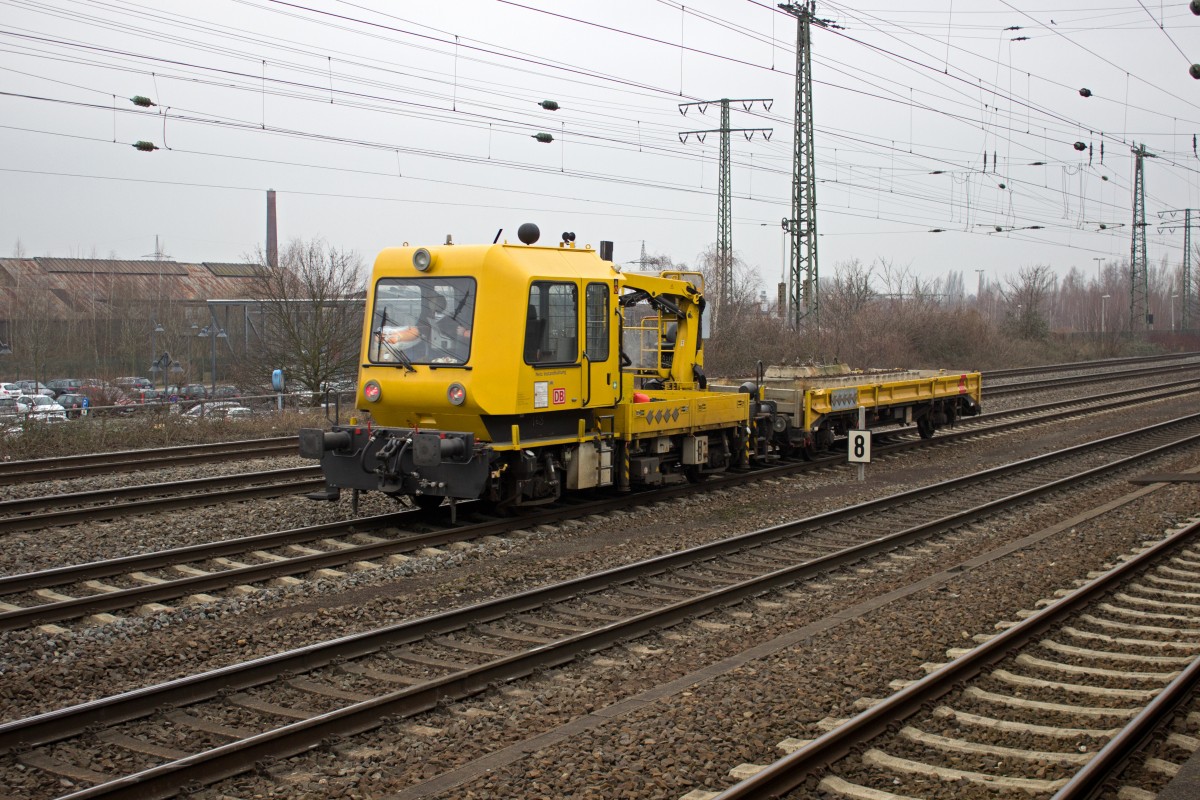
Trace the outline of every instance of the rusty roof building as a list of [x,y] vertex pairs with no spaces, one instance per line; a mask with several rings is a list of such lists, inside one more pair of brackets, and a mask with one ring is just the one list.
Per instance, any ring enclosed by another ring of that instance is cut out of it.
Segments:
[[122,260],[36,257],[32,258],[0,258],[0,319],[11,319],[29,314],[36,294],[39,316],[61,320],[83,315],[119,316],[124,312],[161,306],[202,306],[209,300],[255,297],[255,280],[265,268],[255,264],[210,262],[190,263],[160,260]]
[[[4,379],[34,376],[42,380],[74,372],[87,375],[144,374],[155,358],[150,351],[200,355],[196,333],[210,327],[222,331],[222,344],[229,353],[249,349],[262,284],[258,280],[265,267],[253,264],[211,262],[189,263],[159,259],[147,260],[92,259],[38,257],[34,258],[0,258],[0,364]],[[204,358],[188,368],[187,376],[200,374]]]

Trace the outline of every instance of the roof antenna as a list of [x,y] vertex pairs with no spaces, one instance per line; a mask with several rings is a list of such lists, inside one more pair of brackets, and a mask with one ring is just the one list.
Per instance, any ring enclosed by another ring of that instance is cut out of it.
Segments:
[[499,229],[498,229],[497,233],[493,241],[493,245],[497,243],[503,231],[503,228]]

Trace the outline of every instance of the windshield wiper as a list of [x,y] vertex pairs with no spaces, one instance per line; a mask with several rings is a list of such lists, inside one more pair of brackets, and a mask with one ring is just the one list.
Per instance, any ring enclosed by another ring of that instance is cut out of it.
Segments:
[[416,372],[413,362],[403,350],[394,346],[386,340],[383,331],[387,324],[387,313],[385,309],[381,317],[381,323],[376,333],[380,342],[396,359],[400,361],[403,367],[410,372]]
[[400,361],[402,366],[409,372],[416,372],[415,368],[410,358],[403,350],[394,346],[383,339],[381,334],[381,341],[384,347],[395,357]]

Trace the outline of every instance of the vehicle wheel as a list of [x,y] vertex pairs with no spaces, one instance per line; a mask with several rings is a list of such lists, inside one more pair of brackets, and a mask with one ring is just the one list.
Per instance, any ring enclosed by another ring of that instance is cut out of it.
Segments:
[[702,472],[699,465],[684,465],[683,470],[684,474],[689,483],[697,484],[703,482],[708,477],[707,473]]
[[918,432],[921,439],[931,439],[934,435],[936,429],[932,421],[929,416],[922,416],[917,421]]
[[416,507],[424,511],[430,511],[437,508],[441,505],[444,497],[435,495],[426,495],[410,495],[409,498]]

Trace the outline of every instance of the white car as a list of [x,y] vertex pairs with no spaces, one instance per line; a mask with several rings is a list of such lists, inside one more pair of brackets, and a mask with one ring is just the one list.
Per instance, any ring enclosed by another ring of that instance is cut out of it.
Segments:
[[0,382],[0,397],[18,397],[24,393],[17,384],[8,382]]
[[29,418],[43,420],[66,420],[66,412],[63,406],[58,403],[52,398],[42,395],[22,395],[16,398],[18,409]]
[[191,419],[205,418],[210,419],[245,419],[252,415],[252,411],[237,402],[229,401],[218,401],[198,404],[184,412],[182,416]]

